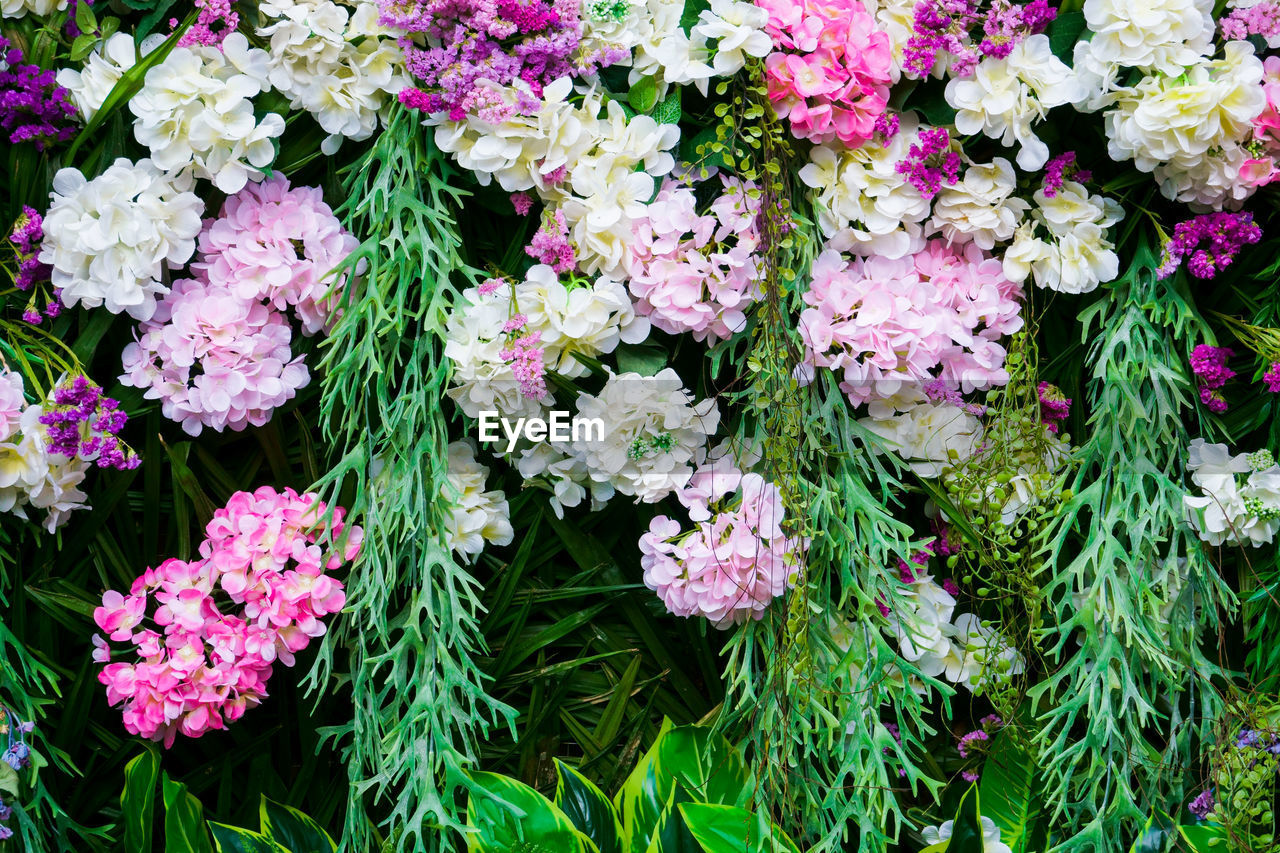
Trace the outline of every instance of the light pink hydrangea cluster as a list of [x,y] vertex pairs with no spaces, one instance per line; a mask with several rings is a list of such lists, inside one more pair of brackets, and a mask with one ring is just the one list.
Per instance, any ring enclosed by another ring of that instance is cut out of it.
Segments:
[[[699,502],[690,516],[702,515],[705,520],[695,521],[693,530],[683,531],[680,522],[665,516],[657,516],[639,542],[645,584],[657,594],[672,614],[685,617],[697,615],[709,619],[717,628],[726,629],[750,618],[761,619],[770,602],[795,584],[808,543],[785,535],[782,526],[785,516],[781,496],[776,486],[754,473],[746,473],[737,482],[740,501],[733,507],[711,514],[705,503]],[[721,493],[718,487],[708,494],[713,497]]]
[[199,239],[200,256],[192,265],[195,278],[176,282],[148,321],[143,323],[123,355],[123,383],[144,389],[148,398],[162,400],[162,411],[194,436],[204,428],[241,430],[266,423],[275,409],[290,400],[310,379],[303,357],[291,355],[290,311],[308,336],[327,329],[337,317],[340,295],[330,274],[358,244],[344,229],[316,188],[290,188],[287,179],[278,174],[227,199],[218,219],[207,221]]
[[941,240],[932,240],[918,253],[894,260],[883,257],[858,258],[848,263],[835,250],[824,251],[812,265],[812,283],[803,298],[810,307],[801,312],[800,330],[806,349],[806,360],[799,372],[802,379],[812,380],[815,367],[829,368],[842,377],[840,387],[854,404],[899,393],[905,383],[920,384],[936,378],[967,393],[1009,381],[1004,365],[1006,350],[999,340],[1022,326],[1019,310],[1021,287],[1005,278],[1001,263],[973,244],[953,248]]
[[[363,537],[359,526],[345,530],[342,507],[334,508],[331,523],[325,521],[327,506],[314,494],[263,487],[254,492],[237,492],[209,523],[196,561],[169,559],[137,578],[126,596],[115,590],[107,591],[93,617],[112,642],[129,644],[136,660],[112,663],[110,643],[95,634],[94,660],[106,664],[99,675],[111,705],[121,704],[126,731],[172,745],[178,733],[192,737],[223,728],[263,701],[275,661],[292,667],[295,654],[325,632],[322,617],[340,611],[346,601],[342,583],[325,573],[356,557]],[[324,541],[339,541],[346,530],[343,553],[328,553]]]
[[1241,167],[1241,179],[1249,185],[1258,186],[1268,184],[1280,177],[1280,56],[1270,56],[1263,61],[1264,73],[1262,85],[1266,98],[1266,106],[1253,121],[1253,137],[1247,144],[1251,154]]
[[838,138],[844,145],[857,148],[873,135],[877,118],[886,110],[893,66],[890,35],[876,27],[876,21],[859,0],[759,0],[758,4],[770,13],[766,30],[777,48],[766,58],[766,72],[769,95],[780,117],[789,117],[794,135],[821,144]]
[[691,185],[668,178],[642,217],[633,224],[634,241],[628,248],[625,261],[638,314],[648,317],[653,326],[669,333],[691,332],[696,340],[725,339],[746,327],[745,310],[763,295],[759,282],[762,259],[756,253],[760,240],[755,224],[760,202],[747,194],[753,185],[734,178],[721,176],[724,190],[703,214],[698,214],[696,193]]

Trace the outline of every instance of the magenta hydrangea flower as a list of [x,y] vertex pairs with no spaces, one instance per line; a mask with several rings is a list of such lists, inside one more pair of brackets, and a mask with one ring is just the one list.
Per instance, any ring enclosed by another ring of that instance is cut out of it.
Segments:
[[[137,577],[127,595],[112,590],[105,593],[93,619],[111,642],[126,644],[127,661],[113,662],[110,642],[95,634],[94,660],[104,664],[99,676],[111,705],[121,705],[125,730],[172,746],[178,734],[193,737],[224,728],[266,698],[266,683],[276,662],[292,667],[295,655],[326,630],[321,618],[340,611],[346,601],[342,583],[327,573],[358,556],[363,530],[344,527],[342,507],[334,507],[331,523],[324,520],[328,508],[314,495],[263,487],[252,493],[239,491],[211,518],[196,561],[171,559]],[[339,540],[347,532],[344,551],[330,554],[326,543]]]
[[274,409],[291,399],[310,379],[302,356],[294,357],[290,351],[291,331],[283,314],[263,302],[243,299],[224,286],[214,285],[200,278],[175,281],[170,292],[161,300],[152,318],[141,325],[124,352],[122,383],[143,389],[148,399],[160,399],[165,416],[180,423],[187,434],[198,435],[204,427],[239,430],[267,423]]
[[750,619],[761,619],[770,602],[795,584],[808,543],[785,535],[782,528],[785,515],[781,496],[776,486],[754,473],[743,474],[739,488],[740,504],[695,524],[691,531],[683,531],[679,522],[665,516],[657,516],[639,542],[645,585],[656,592],[671,613],[678,616],[702,616],[722,630]]
[[1280,393],[1280,362],[1273,362],[1264,374],[1263,380],[1266,385],[1267,389],[1270,393]]
[[800,376],[811,381],[816,368],[828,368],[841,377],[841,388],[855,405],[899,391],[903,383],[925,383],[938,378],[967,392],[1008,382],[1002,337],[1018,330],[1022,324],[1020,312],[1021,287],[1005,278],[1000,262],[972,244],[956,248],[934,239],[919,253],[896,259],[877,257],[847,261],[835,250],[824,251],[812,265],[812,283],[803,297],[808,306],[800,316],[800,332],[807,352]]
[[695,190],[689,185],[668,178],[641,218],[633,223],[634,242],[628,246],[625,262],[630,278],[628,286],[636,300],[636,313],[648,317],[653,326],[671,334],[690,332],[696,340],[725,339],[746,328],[746,310],[764,294],[759,284],[762,260],[757,252],[760,242],[756,224],[760,201],[748,195],[753,186],[738,179],[722,176],[723,191],[711,204],[707,212],[699,215]]

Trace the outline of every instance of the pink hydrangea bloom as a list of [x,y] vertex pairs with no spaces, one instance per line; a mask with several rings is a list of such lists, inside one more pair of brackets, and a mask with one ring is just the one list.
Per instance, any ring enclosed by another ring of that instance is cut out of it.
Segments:
[[1245,161],[1241,168],[1241,179],[1248,185],[1258,186],[1267,184],[1280,177],[1280,168],[1276,167],[1280,159],[1280,56],[1269,56],[1263,62],[1264,74],[1262,86],[1266,99],[1266,106],[1253,121],[1253,136],[1251,143],[1255,156]]
[[777,48],[766,58],[766,72],[769,95],[780,117],[789,117],[794,135],[820,143],[838,139],[850,147],[857,147],[873,135],[878,117],[886,110],[893,65],[890,37],[879,28],[860,0],[759,0],[758,4],[769,12],[768,32]]
[[95,635],[93,660],[106,664],[99,675],[111,705],[120,704],[127,731],[171,745],[179,733],[192,737],[223,728],[263,700],[275,661],[291,667],[296,653],[325,631],[321,617],[340,611],[345,601],[342,583],[325,573],[358,556],[363,531],[352,526],[341,554],[327,552],[325,542],[339,540],[344,531],[342,508],[334,508],[331,525],[323,521],[327,508],[315,495],[263,487],[252,493],[237,492],[209,523],[198,561],[167,560],[136,579],[127,596],[113,590],[106,592],[93,618],[113,642],[131,644],[134,660],[111,663],[111,645]]
[[259,183],[251,183],[226,201],[218,218],[207,222],[199,238],[200,260],[192,264],[193,270],[206,272],[208,282],[226,287],[244,300],[263,299],[281,311],[294,310],[307,336],[329,328],[337,315],[341,293],[334,286],[341,283],[331,273],[359,244],[341,225],[317,187],[290,187],[288,180],[279,173]]
[[139,327],[135,341],[124,350],[122,383],[144,389],[147,398],[161,400],[164,416],[179,422],[187,433],[197,436],[206,425],[220,431],[229,427],[238,430],[266,423],[274,409],[290,400],[310,379],[303,357],[293,357],[290,350],[291,330],[283,314],[266,304],[241,298],[225,287],[190,279],[177,281],[157,307],[154,316]]
[[803,298],[810,307],[801,312],[800,330],[806,349],[806,362],[799,371],[803,379],[812,379],[814,368],[828,368],[841,376],[841,388],[855,405],[898,392],[904,383],[924,383],[937,378],[966,392],[1008,382],[1004,362],[1006,351],[999,339],[1021,328],[1020,287],[1003,276],[1001,263],[972,244],[954,248],[936,239],[919,252],[899,259],[874,257],[847,262],[835,250],[824,251],[812,265],[812,283]]
[[757,474],[749,473],[742,476],[739,504],[695,525],[691,531],[683,532],[679,522],[664,516],[657,516],[639,542],[645,584],[656,592],[671,613],[680,616],[702,616],[722,630],[751,618],[759,620],[772,600],[794,585],[808,543],[786,536],[783,531],[784,511],[779,490]]
[[752,186],[736,178],[720,177],[725,189],[705,214],[699,214],[693,187],[668,178],[643,216],[633,224],[634,241],[625,256],[631,294],[637,299],[636,312],[649,318],[653,326],[670,333],[691,332],[696,340],[725,339],[746,327],[746,309],[763,295],[759,283],[761,260],[756,251],[761,242],[755,225],[760,202],[747,194]]

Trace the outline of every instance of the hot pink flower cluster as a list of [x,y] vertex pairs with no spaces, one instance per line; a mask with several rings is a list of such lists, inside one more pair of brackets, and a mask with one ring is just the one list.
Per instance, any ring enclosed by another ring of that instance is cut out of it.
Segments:
[[842,375],[841,388],[855,404],[896,393],[904,382],[921,383],[938,378],[967,392],[1008,381],[1004,363],[1006,350],[998,341],[1023,325],[1019,314],[1020,286],[1005,278],[1001,264],[973,244],[953,248],[935,239],[920,252],[898,259],[874,257],[847,262],[834,250],[823,251],[812,266],[812,283],[803,298],[810,307],[801,312],[800,324],[807,355],[801,378],[812,380],[814,367],[826,367]]
[[741,476],[739,505],[698,522],[691,531],[683,532],[679,522],[666,516],[655,517],[639,544],[645,584],[657,593],[670,612],[679,616],[702,615],[722,630],[751,618],[759,620],[772,600],[794,585],[808,543],[786,536],[782,529],[785,513],[778,488],[753,472]]
[[328,328],[337,316],[339,297],[330,274],[358,244],[354,237],[344,231],[317,189],[302,187],[291,189],[285,177],[277,175],[228,198],[218,219],[208,221],[199,239],[200,256],[191,266],[196,278],[176,282],[124,351],[122,383],[145,389],[148,398],[161,400],[164,415],[181,423],[185,431],[196,436],[205,428],[241,430],[268,422],[274,409],[290,400],[310,379],[303,357],[291,355],[292,332],[286,312],[291,310],[308,336]]
[[[267,696],[266,685],[276,660],[291,667],[296,653],[326,630],[320,618],[339,611],[346,602],[342,584],[325,573],[358,555],[363,530],[350,527],[342,554],[327,554],[321,540],[338,541],[344,532],[343,509],[334,508],[331,524],[325,522],[326,506],[316,495],[263,487],[252,493],[239,491],[209,522],[197,561],[170,559],[136,579],[127,595],[108,590],[93,617],[112,642],[131,644],[136,661],[110,663],[111,647],[96,634],[94,659],[106,664],[99,676],[111,705],[122,704],[125,730],[171,745],[179,732],[194,738],[232,723]],[[229,605],[241,606],[234,614]]]
[[837,138],[850,147],[857,147],[872,136],[877,118],[886,110],[893,63],[890,36],[879,28],[860,0],[759,0],[758,5],[770,12],[766,30],[777,48],[765,59],[769,94],[780,117],[788,117],[795,136],[823,144]]
[[756,252],[760,242],[755,224],[760,202],[747,194],[751,186],[736,178],[721,177],[725,191],[712,202],[708,211],[699,215],[693,187],[668,178],[642,218],[633,224],[634,241],[628,248],[626,259],[631,293],[637,300],[636,310],[657,328],[672,334],[690,331],[699,342],[709,337],[725,339],[746,327],[745,309],[763,295],[759,283],[761,261]]

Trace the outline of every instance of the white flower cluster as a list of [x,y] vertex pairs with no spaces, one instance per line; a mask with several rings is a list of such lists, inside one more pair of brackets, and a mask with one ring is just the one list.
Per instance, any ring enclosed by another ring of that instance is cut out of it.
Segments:
[[[983,833],[982,846],[982,853],[1012,853],[1012,848],[1001,840],[1001,833],[999,828],[990,817],[980,816],[981,827]],[[922,831],[922,835],[926,843],[931,846],[948,844],[954,831],[954,821],[949,820],[936,827],[925,827]]]
[[42,17],[50,15],[55,11],[64,11],[68,5],[68,0],[0,0],[0,17],[7,18],[21,18],[29,13]]
[[526,480],[541,477],[553,486],[552,507],[559,516],[565,507],[577,506],[590,490],[595,506],[618,493],[635,497],[639,502],[653,503],[689,485],[696,468],[707,459],[708,441],[719,426],[719,413],[713,398],[696,402],[673,369],[667,368],[652,377],[633,373],[611,374],[598,395],[582,394],[577,401],[577,417],[584,419],[599,419],[604,425],[604,437],[580,435],[569,445],[539,444],[522,452],[517,466]]
[[48,451],[46,427],[38,421],[44,413],[44,406],[26,404],[22,377],[17,372],[0,371],[0,513],[9,512],[25,519],[27,507],[47,512],[44,527],[51,533],[66,521],[72,511],[87,508],[86,496],[78,487],[86,476],[89,464],[78,456],[70,457]]
[[137,141],[151,150],[153,163],[167,172],[191,171],[196,178],[210,179],[219,190],[229,194],[237,192],[250,180],[259,180],[275,155],[273,140],[284,132],[284,118],[271,112],[256,120],[251,98],[268,88],[269,55],[265,51],[250,47],[244,34],[236,32],[227,36],[220,47],[176,47],[163,61],[147,71],[142,89],[128,102],[135,118],[134,131]]
[[258,7],[268,22],[256,30],[258,36],[269,41],[269,79],[272,86],[290,99],[292,108],[308,111],[329,135],[322,144],[322,153],[333,154],[344,139],[362,140],[372,136],[393,101],[392,97],[410,83],[402,67],[403,57],[393,31],[379,24],[379,6],[370,0],[345,3],[331,0],[269,0]]
[[[444,113],[427,118],[426,123],[436,125],[435,143],[486,185],[494,178],[506,192],[535,191],[546,203],[559,206],[565,214],[581,269],[622,279],[624,250],[631,237],[633,221],[644,215],[644,207],[656,190],[655,178],[668,174],[676,164],[670,151],[679,140],[679,126],[659,123],[645,114],[628,119],[620,103],[604,100],[600,93],[589,89],[581,92],[582,102],[576,106],[570,99],[574,92],[571,78],[563,78],[547,86],[536,111],[526,115],[517,110],[498,123],[470,115],[462,122],[450,121]],[[499,91],[512,106],[521,95],[515,88]]]
[[897,171],[897,164],[907,157],[910,145],[917,132],[924,129],[911,114],[904,114],[898,132],[885,142],[871,140],[854,150],[835,142],[813,147],[810,162],[800,170],[799,177],[804,184],[812,189],[811,197],[818,209],[818,223],[830,247],[842,252],[898,258],[919,250],[924,244],[922,223],[929,217],[930,202]]
[[1049,159],[1049,148],[1032,130],[1033,123],[1043,121],[1049,108],[1079,101],[1082,94],[1079,81],[1070,68],[1053,55],[1047,35],[1037,34],[1020,41],[1005,59],[989,57],[978,63],[972,76],[949,80],[945,90],[946,102],[957,110],[955,125],[961,134],[981,133],[998,140],[1007,147],[1018,146],[1017,163],[1023,169],[1033,171],[1042,168]]
[[484,490],[490,469],[477,461],[472,446],[464,441],[455,441],[448,445],[448,463],[447,488],[442,492],[452,506],[446,532],[446,541],[450,548],[462,556],[474,559],[483,551],[485,544],[506,545],[513,541],[514,534],[510,521],[509,505],[502,490]]
[[71,100],[86,121],[91,120],[104,103],[109,93],[125,72],[132,68],[140,57],[148,54],[163,42],[165,38],[162,34],[154,34],[144,39],[140,45],[135,45],[133,36],[127,33],[117,32],[104,42],[99,43],[86,59],[83,67],[79,70],[65,68],[58,71],[55,82],[69,91]]
[[1105,69],[1109,76],[1115,68],[1128,67],[1178,76],[1184,67],[1196,64],[1211,48],[1215,27],[1212,15],[1213,0],[1086,0],[1083,9],[1088,30],[1094,35],[1088,40],[1079,44],[1076,62],[1092,67]]
[[1280,468],[1268,450],[1232,456],[1225,444],[1209,444],[1198,437],[1191,442],[1187,467],[1193,483],[1200,489],[1201,495],[1183,497],[1189,522],[1203,540],[1215,546],[1226,543],[1247,544],[1255,547],[1272,542],[1280,524]]
[[1094,290],[1100,283],[1111,282],[1118,274],[1119,260],[1106,230],[1123,218],[1123,210],[1115,200],[1090,193],[1082,184],[1069,180],[1063,182],[1051,199],[1041,189],[1032,196],[1035,204],[1030,217],[1017,230],[1013,242],[1004,253],[1003,270],[1006,278],[1021,283],[1031,276],[1037,286],[1066,293],[1084,293]]
[[939,230],[951,242],[971,241],[984,250],[991,251],[997,243],[1011,239],[1030,206],[1024,199],[1015,196],[1016,176],[1013,166],[1007,159],[998,157],[988,164],[969,163],[958,182],[943,188],[935,198],[930,226]]
[[952,620],[957,600],[926,572],[916,570],[914,581],[906,583],[902,594],[889,604],[889,630],[896,637],[903,659],[915,664],[926,677],[938,677],[971,690],[987,686],[1002,677],[1023,672],[1025,667],[1022,657],[1007,639],[996,629],[986,625],[974,613],[961,613]]
[[519,417],[540,412],[540,403],[522,396],[511,366],[500,354],[509,344],[502,328],[518,314],[526,318],[516,335],[538,333],[545,369],[569,377],[583,376],[588,370],[573,354],[594,357],[614,351],[620,342],[639,343],[649,336],[649,319],[638,316],[623,284],[601,276],[590,285],[567,287],[548,265],[534,265],[520,283],[504,284],[486,296],[473,287],[462,294],[464,304],[455,307],[447,321],[444,354],[454,364],[450,395],[468,416],[477,417],[485,409]]
[[45,235],[39,258],[52,267],[52,284],[62,290],[62,301],[68,306],[105,307],[113,313],[126,312],[137,320],[148,320],[156,309],[156,297],[169,291],[161,281],[165,262],[175,267],[186,263],[194,252],[204,204],[192,191],[190,174],[166,175],[146,158],[135,164],[121,157],[91,182],[75,168],[63,168],[54,176],[52,202],[43,224]]
[[894,412],[895,406],[879,401],[872,401],[869,415],[859,420],[860,424],[884,439],[918,476],[932,479],[943,476],[945,472],[972,456],[980,446],[983,426],[979,417],[949,402],[933,402],[921,399],[901,406],[901,411]]

